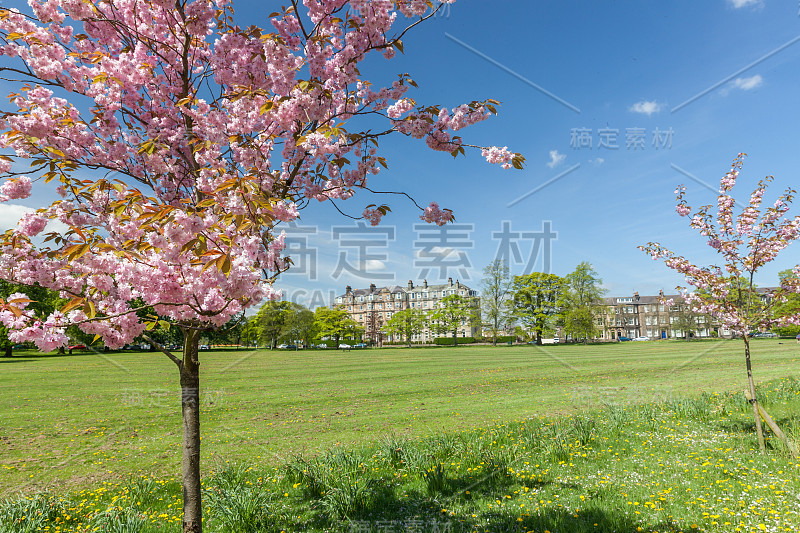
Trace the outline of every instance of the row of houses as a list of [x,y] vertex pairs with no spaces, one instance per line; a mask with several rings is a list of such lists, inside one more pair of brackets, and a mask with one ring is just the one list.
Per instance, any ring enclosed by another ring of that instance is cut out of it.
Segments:
[[[661,290],[658,295],[640,295],[637,291],[630,296],[608,297],[598,302],[594,317],[597,330],[597,340],[615,341],[622,337],[632,338],[645,337],[652,339],[682,338],[686,336],[706,337],[729,336],[729,332],[709,316],[692,312],[679,294],[665,295]],[[354,321],[365,329],[365,338],[375,343],[397,341],[381,331],[384,324],[399,310],[414,308],[425,312],[435,309],[440,299],[452,294],[475,298],[477,305],[478,292],[450,277],[445,284],[428,284],[426,279],[417,287],[410,280],[405,287],[396,285],[381,287],[372,284],[366,289],[354,289],[347,285],[344,295],[336,297],[335,304],[338,308],[346,310]],[[417,342],[433,342],[435,338],[450,335],[427,327],[411,340]],[[480,328],[466,320],[456,333],[461,337],[474,337],[480,335]],[[763,288],[758,290],[763,300],[774,288]],[[672,300],[670,306],[663,302]]]
[[[728,337],[732,333],[710,316],[693,312],[680,295],[665,295],[661,290],[659,295],[641,296],[635,291],[632,296],[604,298],[601,303],[595,316],[595,324],[600,333],[599,340],[615,340],[621,336],[629,338],[646,337],[654,339],[683,338],[687,336],[706,337]],[[776,291],[776,286],[756,289],[762,303],[766,306],[770,294]],[[671,305],[666,305],[664,301],[672,301]]]

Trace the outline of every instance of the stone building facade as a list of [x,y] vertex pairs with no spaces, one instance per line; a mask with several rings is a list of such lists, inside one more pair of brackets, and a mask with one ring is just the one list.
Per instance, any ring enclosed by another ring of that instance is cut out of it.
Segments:
[[[662,290],[659,295],[641,296],[635,291],[632,296],[603,298],[600,302],[595,313],[595,325],[598,331],[598,340],[617,340],[620,336],[629,338],[646,337],[653,340],[658,339],[685,338],[683,328],[687,322],[692,324],[691,336],[702,337],[731,336],[730,332],[709,316],[692,312],[680,295],[665,295]],[[767,294],[777,288],[768,288],[759,289],[762,301],[766,302]],[[673,300],[671,305],[663,304],[664,300]]]
[[[348,312],[353,320],[365,329],[365,339],[376,344],[404,340],[393,338],[383,333],[382,328],[395,312],[412,308],[427,313],[435,309],[441,299],[453,294],[475,299],[478,306],[478,292],[450,277],[445,284],[428,284],[427,280],[423,280],[422,284],[417,286],[410,280],[405,287],[396,285],[381,287],[371,284],[367,289],[353,289],[348,285],[344,294],[336,297],[334,305]],[[421,333],[413,336],[412,341],[424,343],[431,342],[438,337],[451,336],[451,333],[440,333],[427,326]],[[479,328],[468,321],[464,321],[457,333],[459,337],[477,336]]]

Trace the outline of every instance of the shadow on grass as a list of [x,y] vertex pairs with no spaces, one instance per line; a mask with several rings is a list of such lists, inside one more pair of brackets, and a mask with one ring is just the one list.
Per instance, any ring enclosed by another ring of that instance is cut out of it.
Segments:
[[[89,351],[74,351],[71,355],[67,353],[62,354],[54,353],[47,353],[29,352],[27,351],[20,354],[16,354],[11,357],[0,357],[0,364],[5,363],[11,363],[34,362],[39,360],[43,360],[55,358],[66,358],[86,356],[94,356],[99,354]],[[104,355],[112,355],[116,352],[109,352]]]
[[612,531],[619,533],[629,533],[645,531],[674,532],[691,530],[691,527],[675,522],[661,522],[652,524],[637,522],[618,511],[609,511],[595,507],[573,512],[562,509],[542,509],[534,511],[536,516],[528,516],[505,510],[485,512],[476,518],[466,513],[462,516],[439,512],[425,515],[397,514],[390,517],[352,518],[334,525],[337,531],[395,533],[414,531],[429,533],[467,533],[476,531],[494,533],[520,533],[533,531],[540,532],[544,531],[574,533]]

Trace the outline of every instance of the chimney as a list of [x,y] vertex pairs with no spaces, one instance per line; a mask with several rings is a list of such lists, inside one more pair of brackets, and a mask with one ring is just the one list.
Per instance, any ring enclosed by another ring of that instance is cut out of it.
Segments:
[[633,294],[635,302],[636,301],[638,301],[640,299],[639,294],[636,290]]
[[453,285],[453,281],[451,276],[449,279],[448,277],[448,282],[451,287]]
[[346,295],[347,295],[351,294],[352,290],[352,287],[348,285],[347,287],[346,285]]
[[659,292],[659,296],[662,298],[664,297],[664,293],[662,288]]
[[425,278],[423,281],[423,288],[427,288],[428,286],[427,281]]
[[373,282],[371,285],[370,283],[370,293],[371,293],[375,292],[376,288],[376,286]]
[[457,278],[456,283],[457,288],[460,288],[460,283],[458,279]]
[[409,280],[408,283],[408,289],[411,290],[415,287],[414,286],[412,280]]

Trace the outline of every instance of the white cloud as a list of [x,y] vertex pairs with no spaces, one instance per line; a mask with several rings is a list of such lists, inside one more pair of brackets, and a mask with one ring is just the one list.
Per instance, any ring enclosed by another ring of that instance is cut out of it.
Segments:
[[734,8],[734,9],[738,9],[749,6],[761,6],[764,2],[761,0],[728,0],[728,4]]
[[596,166],[600,166],[604,163],[605,159],[600,157],[597,158],[588,160],[590,161],[588,162]]
[[660,111],[663,105],[655,101],[641,101],[632,105],[629,109],[629,111],[642,114],[649,116]]
[[566,157],[564,154],[559,154],[557,150],[550,150],[549,152],[550,160],[547,164],[548,167],[553,168],[555,167],[564,161]]
[[722,96],[726,96],[732,91],[737,89],[747,91],[760,87],[763,83],[763,78],[758,74],[745,78],[738,78],[732,81],[724,87],[720,89],[720,93]]
[[18,222],[24,214],[35,211],[34,209],[20,205],[12,204],[0,203],[0,233],[16,227]]
[[386,265],[383,261],[379,260],[370,259],[363,262],[362,267],[364,271],[386,270]]
[[452,254],[458,255],[458,251],[452,248],[448,248],[436,246],[429,249],[425,248],[416,249],[415,254],[417,258],[421,258],[440,257],[445,258]]
[[763,84],[763,78],[757,74],[753,76],[748,78],[738,78],[733,81],[733,87],[740,89],[747,91],[758,87]]

